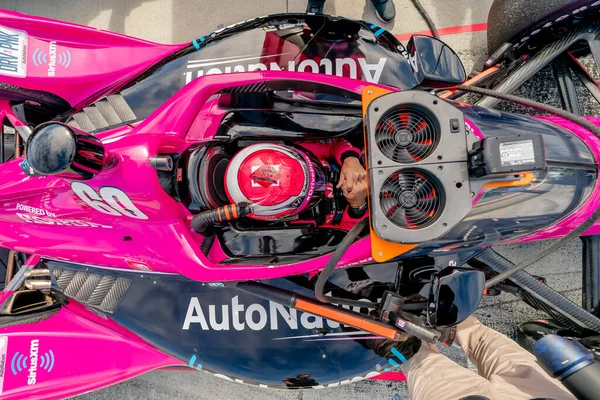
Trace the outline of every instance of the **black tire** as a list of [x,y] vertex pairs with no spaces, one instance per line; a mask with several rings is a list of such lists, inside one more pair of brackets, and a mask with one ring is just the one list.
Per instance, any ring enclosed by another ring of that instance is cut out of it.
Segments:
[[490,55],[500,47],[504,42],[509,42],[513,43],[514,39],[519,39],[527,34],[530,30],[532,31],[544,23],[554,20],[583,6],[590,6],[596,0],[495,0],[492,5],[488,15],[488,29],[487,34],[488,50]]

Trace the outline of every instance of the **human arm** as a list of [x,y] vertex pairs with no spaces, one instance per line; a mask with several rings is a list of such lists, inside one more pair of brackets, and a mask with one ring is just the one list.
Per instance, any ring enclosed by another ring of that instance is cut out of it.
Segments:
[[367,212],[367,189],[366,178],[354,184],[349,190],[344,184],[342,190],[344,196],[348,202],[348,205],[344,211],[339,226],[339,228],[346,230],[350,230],[355,224],[366,216]]

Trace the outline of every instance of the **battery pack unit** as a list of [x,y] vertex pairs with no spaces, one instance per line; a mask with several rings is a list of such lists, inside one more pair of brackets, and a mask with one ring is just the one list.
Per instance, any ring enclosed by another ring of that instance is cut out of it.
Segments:
[[472,150],[469,154],[469,167],[471,175],[478,178],[486,176],[503,175],[518,172],[524,172],[545,169],[546,163],[543,140],[542,135],[518,134],[516,135],[488,137],[474,144]]

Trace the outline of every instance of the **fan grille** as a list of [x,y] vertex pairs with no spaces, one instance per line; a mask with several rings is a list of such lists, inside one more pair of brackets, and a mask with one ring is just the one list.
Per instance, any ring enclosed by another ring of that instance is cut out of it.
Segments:
[[427,171],[409,168],[398,171],[389,176],[384,182],[379,195],[381,209],[388,220],[401,228],[410,229],[417,229],[426,227],[434,222],[442,212],[444,204],[444,195],[443,190],[437,179]]
[[407,164],[415,163],[425,159],[433,153],[439,142],[440,136],[439,131],[434,124],[431,118],[425,113],[413,107],[408,108],[404,107],[395,107],[385,113],[376,126],[375,135],[375,140],[379,149],[386,157],[395,162]]

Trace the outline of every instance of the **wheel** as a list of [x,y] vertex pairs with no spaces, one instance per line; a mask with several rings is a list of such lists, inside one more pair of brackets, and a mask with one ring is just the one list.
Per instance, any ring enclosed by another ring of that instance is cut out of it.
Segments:
[[570,15],[583,7],[590,8],[598,1],[592,0],[495,0],[492,5],[488,15],[488,29],[487,34],[488,50],[490,55],[506,42],[515,43],[522,38],[526,37],[531,32],[543,28],[543,25],[549,22],[555,22],[565,15]]

